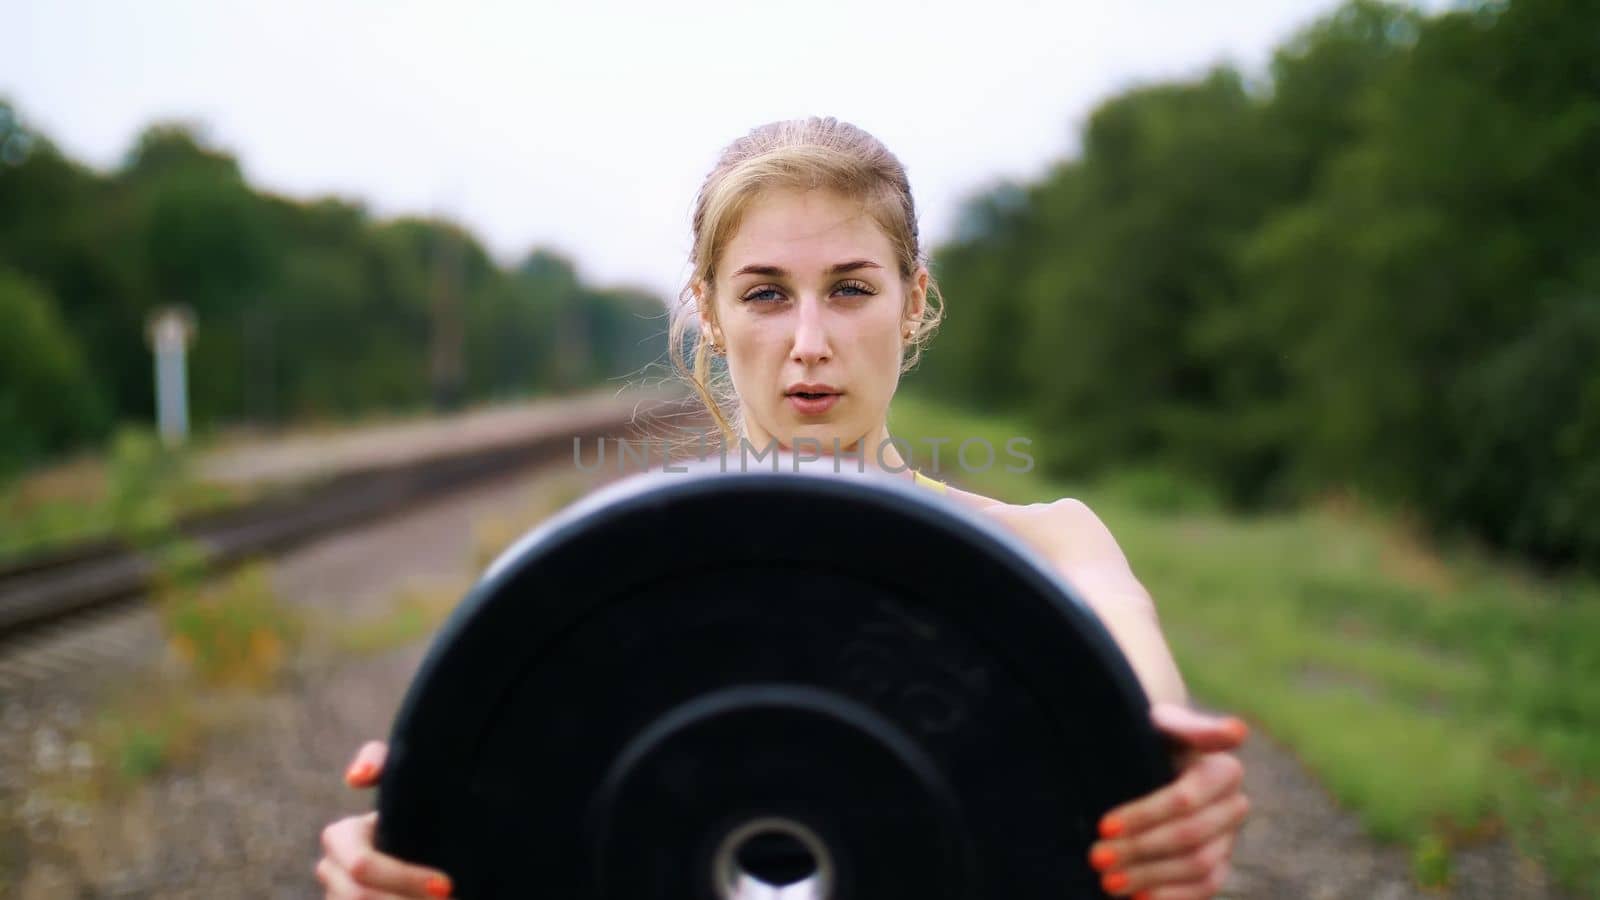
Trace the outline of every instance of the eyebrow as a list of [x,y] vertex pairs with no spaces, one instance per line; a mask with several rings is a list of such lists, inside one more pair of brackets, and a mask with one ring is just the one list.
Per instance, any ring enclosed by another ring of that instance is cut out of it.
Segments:
[[[755,274],[770,277],[788,277],[789,273],[780,267],[768,265],[753,264],[745,266],[732,273],[732,277],[748,274]],[[841,274],[867,268],[883,268],[878,263],[864,258],[836,264],[827,270],[826,274]]]

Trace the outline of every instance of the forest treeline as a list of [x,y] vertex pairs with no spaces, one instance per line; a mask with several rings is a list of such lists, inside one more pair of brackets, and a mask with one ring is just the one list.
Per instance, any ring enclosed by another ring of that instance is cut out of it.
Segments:
[[[1547,563],[1600,566],[1600,6],[1589,0],[1520,0],[1463,4],[1441,13],[1360,0],[1339,7],[1282,43],[1261,74],[1222,65],[1191,80],[1136,86],[1100,104],[1083,123],[1079,148],[1034,181],[1001,183],[971,199],[933,264],[947,300],[947,323],[907,385],[952,403],[1009,414],[1029,426],[1035,459],[1069,477],[1139,466],[1204,486],[1244,509],[1295,503],[1329,490],[1351,489],[1413,511],[1429,523]],[[560,254],[537,250],[512,269],[498,268],[471,234],[449,222],[411,218],[383,221],[344,199],[291,200],[251,189],[235,160],[177,124],[147,129],[117,169],[102,174],[72,161],[0,104],[0,321],[0,469],[102,439],[117,422],[153,416],[146,314],[171,302],[194,309],[201,334],[191,357],[193,417],[200,426],[237,420],[285,421],[560,390],[627,375],[666,355],[662,300],[644,292],[590,288]]]
[[1029,183],[1004,182],[970,199],[954,240],[938,250],[935,270],[947,299],[947,324],[910,380],[941,399],[1010,413],[1031,426],[1040,463],[1069,474],[1137,464],[1210,485],[1224,498],[1246,508],[1293,503],[1331,489],[1351,489],[1406,510],[1433,525],[1546,563],[1600,566],[1600,5],[1588,0],[1511,0],[1429,15],[1395,4],[1348,2],[1283,43],[1259,77],[1221,66],[1189,81],[1141,85],[1099,105],[1083,125],[1080,151]]
[[665,329],[663,302],[648,291],[586,285],[572,261],[549,249],[534,249],[512,268],[499,267],[471,233],[447,219],[411,217],[380,221],[357,202],[335,198],[301,201],[256,190],[244,180],[238,160],[207,143],[193,126],[167,122],[145,129],[115,171],[99,172],[73,161],[21,119],[13,106],[0,102],[0,323],[0,475],[79,446],[99,444],[123,422],[152,423],[154,415],[153,357],[146,333],[148,316],[157,308],[180,304],[192,313],[197,328],[189,359],[191,419],[197,430],[234,422],[281,423],[430,408],[584,387],[627,376],[659,357]]

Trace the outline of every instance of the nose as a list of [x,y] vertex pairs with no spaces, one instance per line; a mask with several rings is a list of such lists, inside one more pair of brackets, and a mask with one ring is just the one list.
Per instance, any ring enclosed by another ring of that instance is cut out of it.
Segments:
[[796,327],[791,359],[804,365],[811,366],[829,359],[832,353],[828,338],[826,317],[823,303],[815,298],[806,298],[798,304]]

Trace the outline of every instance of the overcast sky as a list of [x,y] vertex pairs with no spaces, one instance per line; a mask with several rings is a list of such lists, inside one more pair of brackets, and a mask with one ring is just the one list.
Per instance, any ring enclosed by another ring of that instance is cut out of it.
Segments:
[[572,255],[585,278],[599,284],[627,283],[673,294],[687,270],[688,216],[695,190],[721,147],[759,123],[808,114],[835,115],[875,133],[907,166],[927,237],[947,236],[961,198],[1001,177],[1030,177],[1073,149],[1082,120],[1099,100],[1135,82],[1193,75],[1224,59],[1259,73],[1273,45],[1334,5],[1330,0],[1052,0],[977,0],[956,4],[814,0],[787,2],[427,2],[307,0],[89,3],[47,0],[0,0],[0,93],[69,154],[101,168],[115,165],[140,129],[157,118],[188,118],[240,158],[248,178],[260,188],[301,197],[332,193],[361,200],[377,215],[441,212],[466,222],[506,264],[540,243]]

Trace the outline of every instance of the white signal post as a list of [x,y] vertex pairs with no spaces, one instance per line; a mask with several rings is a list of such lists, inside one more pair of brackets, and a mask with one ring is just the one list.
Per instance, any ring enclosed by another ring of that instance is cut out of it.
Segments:
[[169,447],[184,443],[188,435],[186,349],[195,332],[194,315],[184,307],[167,307],[156,310],[148,319],[147,332],[155,357],[155,369],[159,431],[165,444]]

